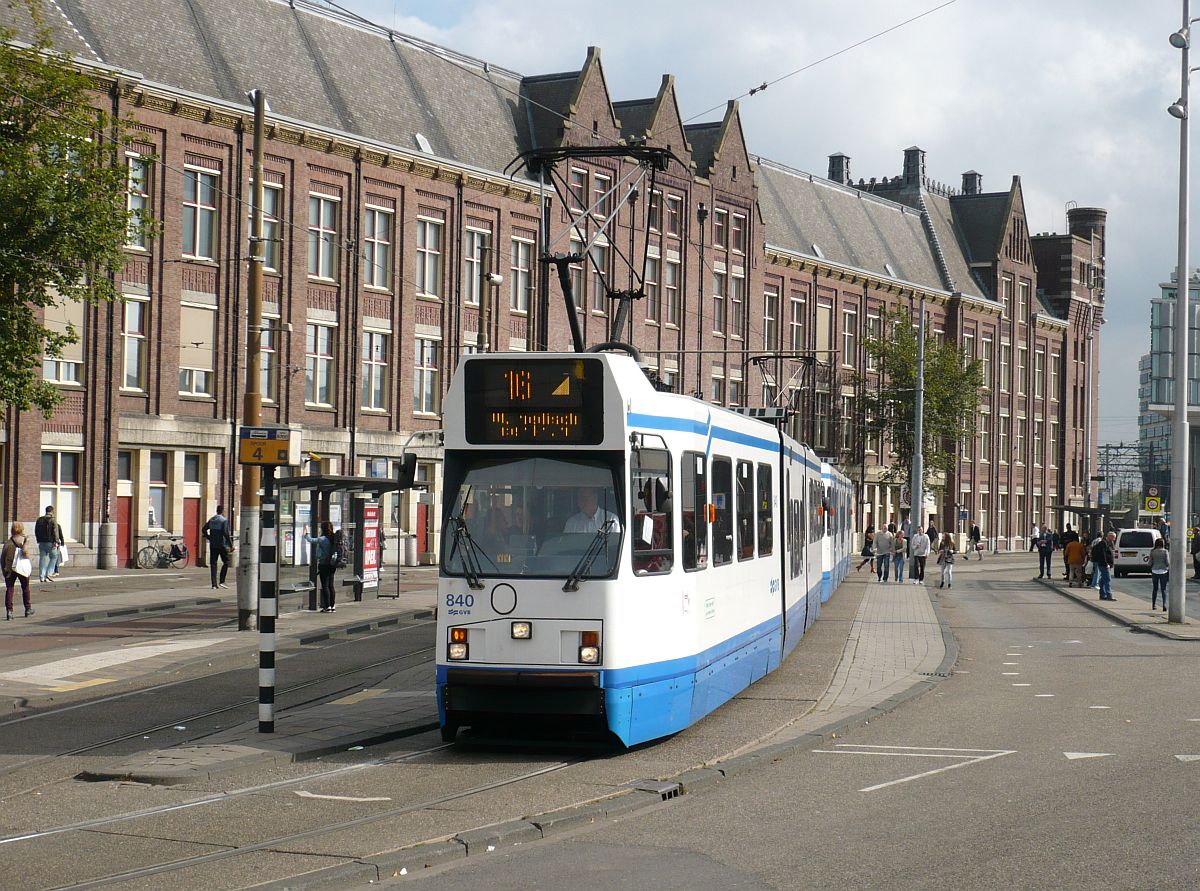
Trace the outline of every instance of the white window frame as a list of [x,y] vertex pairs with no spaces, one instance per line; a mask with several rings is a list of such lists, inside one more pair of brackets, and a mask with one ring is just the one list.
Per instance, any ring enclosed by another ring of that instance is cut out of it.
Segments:
[[[181,354],[179,366],[179,395],[192,397],[211,398],[215,395],[216,331],[216,308],[208,305],[186,303],[181,306],[207,313],[211,317],[209,322],[210,328],[209,335],[212,340],[212,348],[209,353],[209,368],[203,368],[192,365],[184,365]],[[181,350],[188,345],[184,339],[195,334],[189,330],[183,330],[181,334]],[[191,329],[187,324],[182,328]]]
[[683,196],[668,194],[666,198],[666,206],[665,231],[668,236],[680,237],[682,233],[683,209]]
[[770,352],[778,350],[778,334],[777,319],[779,307],[779,289],[775,286],[766,286],[764,290],[764,303],[763,346],[764,350]]
[[390,331],[373,328],[364,328],[362,335],[361,366],[362,383],[360,394],[360,406],[364,411],[386,413],[390,408]]
[[712,277],[713,312],[711,322],[712,333],[719,336],[724,337],[726,333],[727,317],[727,303],[729,286],[727,273],[714,269]]
[[682,270],[680,261],[666,258],[663,267],[663,293],[666,324],[676,328],[680,322],[682,307],[680,301],[680,281]]
[[594,207],[593,216],[605,220],[612,211],[612,195],[608,194],[612,187],[613,177],[607,173],[593,172],[592,177],[592,202]]
[[[416,293],[418,297],[440,300],[443,295],[442,266],[445,225],[443,221],[427,217],[418,217],[416,227],[417,246],[416,251]],[[436,245],[430,246],[430,233],[436,233]]]
[[528,313],[533,289],[532,265],[535,243],[532,239],[514,236],[511,240],[510,263],[510,308],[514,313],[523,315]]
[[364,211],[363,233],[363,279],[365,287],[390,292],[392,288],[392,278],[393,254],[392,250],[395,212],[391,209],[377,205],[367,204]]
[[727,250],[729,246],[729,212],[724,209],[714,209],[712,216],[712,247]]
[[745,331],[744,314],[745,290],[745,275],[735,271],[731,274],[729,282],[730,290],[729,296],[730,334],[735,339],[743,339]]
[[439,338],[417,336],[415,342],[413,377],[413,414],[420,416],[434,416],[440,412],[440,357],[442,342]]
[[[185,164],[184,171],[183,225],[184,244],[182,253],[185,258],[211,261],[215,259],[218,236],[217,197],[219,191],[220,171]],[[207,220],[208,244],[202,244],[203,220]],[[190,245],[186,240],[189,217],[191,221],[192,237]],[[212,194],[212,204],[204,203],[204,193],[208,189]],[[189,200],[189,187],[194,183],[194,196]]]
[[746,228],[747,218],[744,214],[732,213],[730,223],[730,248],[734,253],[744,255],[746,246]]
[[491,234],[489,230],[468,226],[465,231],[463,250],[464,283],[463,292],[464,305],[480,306],[482,293],[482,264],[487,253],[490,248]]
[[661,320],[662,309],[661,300],[662,294],[659,281],[661,273],[661,257],[651,255],[646,257],[645,278],[643,285],[645,294],[646,320],[657,325]]
[[126,247],[141,251],[146,250],[146,236],[140,227],[150,208],[150,183],[151,167],[149,159],[137,153],[126,152],[127,174],[127,211],[129,215],[125,243]]
[[842,335],[842,347],[841,366],[851,368],[856,367],[858,347],[858,331],[857,327],[858,315],[856,308],[844,308],[842,314],[843,318]]
[[[336,371],[337,325],[331,322],[308,320],[306,324],[305,359],[305,405],[326,408],[333,407],[336,399]],[[322,371],[325,376],[328,401],[322,401],[319,382]],[[322,332],[328,332],[328,353],[322,352]]]
[[[324,281],[336,281],[338,276],[340,207],[341,199],[335,196],[310,191],[308,198],[307,255],[307,273],[309,278]],[[332,211],[332,225],[327,221]]]
[[[140,296],[125,295],[125,302],[122,315],[122,365],[121,390],[136,392],[146,392],[147,359],[147,327],[149,300]],[[128,376],[130,351],[135,349],[137,356],[137,381],[131,385]],[[130,331],[129,327],[131,307],[138,307],[141,325],[140,330]]]
[[[64,539],[68,541],[79,541],[79,536],[82,505],[82,480],[84,472],[84,454],[81,450],[56,448],[43,448],[40,453],[39,464],[39,510],[48,505],[54,505],[57,520],[62,528]],[[62,470],[62,455],[71,455],[74,459],[76,473],[74,482],[63,483]],[[54,480],[47,480],[43,478],[44,459],[46,455],[54,455]],[[69,494],[72,507],[69,512],[62,509]],[[31,534],[32,530],[26,530]]]

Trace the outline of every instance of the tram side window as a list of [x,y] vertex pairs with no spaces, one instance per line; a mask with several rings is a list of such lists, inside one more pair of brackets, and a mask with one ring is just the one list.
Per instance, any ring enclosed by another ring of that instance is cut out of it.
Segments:
[[732,561],[734,548],[733,535],[733,492],[732,463],[729,458],[715,457],[712,462],[712,487],[714,511],[712,550],[714,566],[727,564]]
[[633,569],[638,575],[669,573],[673,565],[673,508],[670,453],[664,449],[652,449],[642,447],[631,453],[631,532]]
[[801,546],[800,526],[801,510],[799,500],[794,499],[790,501],[789,524],[793,531],[790,537],[794,544],[790,554],[790,578],[796,579],[800,574],[803,550]]
[[708,560],[708,498],[707,477],[704,454],[695,452],[684,452],[681,465],[681,516],[683,540],[683,564],[686,571],[706,568]]
[[757,518],[758,552],[760,556],[771,555],[773,548],[772,484],[772,469],[770,465],[760,463],[757,467]]
[[753,464],[748,461],[739,461],[737,465],[736,488],[737,546],[739,560],[753,559],[755,553],[755,534],[754,515],[755,509]]

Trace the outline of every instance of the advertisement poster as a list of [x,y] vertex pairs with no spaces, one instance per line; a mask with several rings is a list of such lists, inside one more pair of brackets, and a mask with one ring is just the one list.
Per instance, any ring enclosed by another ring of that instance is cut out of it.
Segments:
[[380,505],[376,502],[370,502],[363,505],[363,530],[362,534],[363,550],[363,565],[362,584],[363,588],[377,587],[379,579],[379,535]]

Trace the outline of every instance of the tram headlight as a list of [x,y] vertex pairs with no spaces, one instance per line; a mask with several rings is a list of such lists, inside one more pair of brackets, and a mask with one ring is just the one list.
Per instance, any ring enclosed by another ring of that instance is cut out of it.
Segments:
[[511,637],[514,639],[530,639],[532,635],[532,626],[530,622],[524,621],[515,621],[511,623]]
[[580,637],[579,658],[579,662],[587,664],[597,664],[599,661],[600,653],[599,642],[599,631],[582,631]]
[[448,659],[454,661],[460,661],[468,659],[467,629],[459,627],[450,629],[450,640],[447,653]]

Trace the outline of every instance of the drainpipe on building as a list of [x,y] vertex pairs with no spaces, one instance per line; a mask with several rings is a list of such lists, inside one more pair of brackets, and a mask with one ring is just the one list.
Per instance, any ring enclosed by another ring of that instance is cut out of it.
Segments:
[[[103,444],[101,455],[103,504],[97,542],[97,568],[107,570],[117,568],[117,534],[116,523],[111,520],[111,504],[113,479],[112,466],[115,457],[112,453],[112,426],[116,421],[116,413],[113,409],[113,376],[115,364],[112,360],[93,364],[93,369],[101,363],[104,368],[103,381],[104,385]],[[121,116],[120,98],[123,82],[119,78],[112,88],[112,126],[110,130],[110,141],[113,146],[117,145],[115,127]],[[106,309],[108,358],[114,356],[113,329],[114,321],[113,302],[108,302]],[[85,325],[84,338],[92,340],[93,327]],[[85,305],[85,312],[93,312],[99,318],[99,310]],[[109,271],[110,278],[115,279],[115,271]]]

